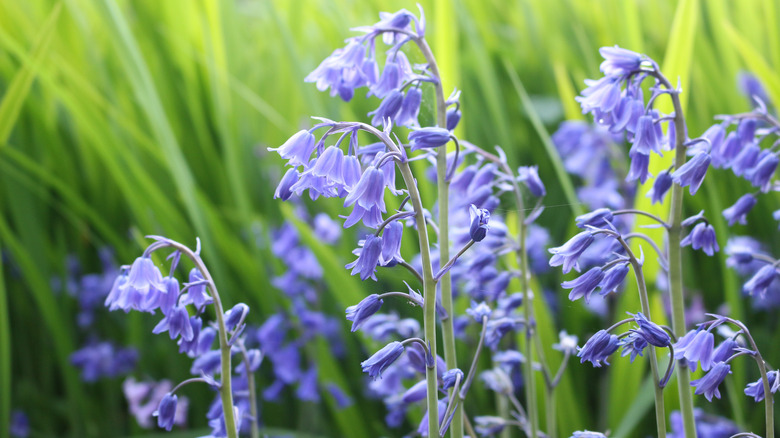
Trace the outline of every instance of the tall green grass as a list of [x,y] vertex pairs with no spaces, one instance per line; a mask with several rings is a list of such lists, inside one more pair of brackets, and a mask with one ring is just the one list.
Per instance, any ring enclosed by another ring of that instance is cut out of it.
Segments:
[[[118,380],[92,385],[82,384],[66,357],[85,337],[75,328],[73,299],[53,293],[50,278],[63,275],[65,254],[73,254],[96,270],[96,247],[113,246],[120,264],[129,262],[140,252],[145,234],[162,234],[188,243],[200,236],[204,255],[228,301],[246,301],[252,308],[251,322],[258,323],[275,310],[287,306],[282,294],[270,286],[269,277],[279,272],[257,237],[293,213],[271,199],[283,165],[264,148],[278,145],[316,114],[334,119],[362,118],[376,103],[358,98],[348,105],[303,83],[301,79],[350,34],[348,28],[372,22],[379,10],[416,9],[414,2],[243,1],[137,0],[0,1],[0,247],[7,256],[0,271],[0,431],[6,430],[11,407],[27,410],[39,435],[104,436],[140,433],[125,413]],[[550,192],[545,220],[556,242],[564,241],[578,205],[547,138],[563,118],[582,117],[572,100],[587,77],[598,77],[599,46],[619,44],[660,60],[669,75],[681,77],[692,136],[703,132],[716,114],[748,110],[748,103],[735,89],[735,74],[745,68],[757,74],[780,103],[778,5],[772,0],[722,1],[526,0],[514,3],[493,0],[424,1],[429,32],[445,74],[445,85],[463,90],[462,137],[488,148],[500,143],[514,165],[537,163]],[[562,435],[575,428],[612,429],[619,436],[634,436],[647,424],[651,404],[642,395],[642,368],[617,361],[612,369],[600,373],[578,364],[571,365],[558,415]],[[346,332],[350,361],[321,367],[324,377],[349,387],[359,406],[342,412],[331,406],[299,406],[292,400],[264,405],[269,426],[331,436],[365,436],[366,431],[383,430],[383,406],[364,399],[358,363],[373,346]],[[721,256],[710,260],[689,254],[686,285],[703,293],[709,310],[727,300],[733,315],[750,316],[767,346],[778,328],[771,317],[753,313]],[[105,334],[145,348],[140,373],[156,378],[183,378],[188,366],[167,340],[149,337],[150,318],[104,316]],[[309,240],[326,269],[325,301],[340,309],[362,296],[361,284],[340,267],[350,259],[349,247],[330,249]],[[732,203],[744,188],[718,177],[709,179],[692,210],[705,207],[723,230],[716,211]],[[549,324],[586,336],[604,324],[575,304],[564,303],[559,314],[549,314]],[[751,232],[778,246],[776,227],[769,213],[778,206],[763,202],[751,218]],[[742,381],[729,391],[735,417],[747,427],[759,421],[740,392]],[[192,424],[201,425],[209,394],[201,393],[191,409]],[[491,409],[470,401],[470,414],[490,414]],[[561,279],[544,278],[539,287],[555,288]],[[740,378],[755,377],[752,368],[737,371]],[[333,202],[325,207],[335,216],[341,209]],[[729,414],[726,404],[713,404],[713,409]],[[477,388],[474,400],[489,401]],[[768,350],[769,361],[780,359],[779,354]]]

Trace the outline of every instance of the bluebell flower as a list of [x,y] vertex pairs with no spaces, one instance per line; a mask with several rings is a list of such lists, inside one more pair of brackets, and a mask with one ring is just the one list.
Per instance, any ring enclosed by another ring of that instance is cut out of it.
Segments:
[[194,375],[206,374],[211,375],[215,374],[218,371],[221,364],[221,350],[211,350],[196,358],[191,365],[190,373]]
[[496,416],[476,416],[474,419],[474,427],[476,432],[481,436],[491,436],[499,434],[504,430],[508,423],[504,418]]
[[416,129],[409,133],[408,137],[412,151],[423,149],[428,149],[437,148],[446,145],[450,140],[451,133],[446,128],[432,127],[424,127],[422,128]]
[[761,150],[755,143],[751,141],[745,145],[732,161],[731,166],[732,171],[735,175],[740,176],[746,175],[758,162]]
[[455,383],[459,375],[462,383],[464,378],[464,372],[457,368],[453,368],[445,372],[442,376],[442,389],[445,390],[454,387]]
[[707,372],[711,368],[713,363],[712,359],[714,347],[714,336],[708,330],[691,330],[673,345],[675,359],[679,360],[684,359],[694,364],[692,366],[695,370],[695,363],[700,363],[703,370]]
[[382,248],[380,260],[380,265],[387,267],[395,266],[395,265],[403,260],[400,253],[404,227],[402,223],[398,221],[393,221],[386,226],[382,235]]
[[178,280],[174,277],[163,277],[163,283],[165,287],[165,292],[161,296],[159,301],[161,310],[164,315],[168,315],[176,305],[178,300],[180,289]]
[[538,166],[522,166],[518,168],[518,181],[523,182],[534,197],[542,197],[546,195],[546,189],[538,174]]
[[197,316],[191,316],[189,324],[192,329],[193,337],[188,341],[182,338],[177,341],[180,353],[185,353],[192,358],[199,356],[210,350],[214,340],[216,337],[216,331],[210,327],[202,328],[202,320]]
[[398,90],[402,84],[403,78],[402,68],[400,63],[405,61],[408,63],[404,54],[400,51],[391,51],[388,55],[384,68],[377,82],[371,86],[368,96],[375,95],[380,99],[384,99],[394,91]]
[[233,330],[240,323],[245,319],[246,315],[249,311],[249,307],[243,303],[238,303],[224,314],[224,322],[226,326],[227,330]]
[[158,409],[153,415],[157,417],[158,421],[158,426],[169,431],[172,429],[174,422],[178,397],[174,394],[169,393],[160,401]]
[[371,124],[378,127],[382,127],[389,120],[390,123],[394,123],[396,117],[400,111],[404,96],[402,92],[398,90],[392,90],[382,101],[377,109],[368,113],[368,116],[372,116]]
[[518,324],[514,319],[507,317],[500,318],[494,319],[488,321],[484,342],[486,346],[492,350],[495,350],[498,346],[498,344],[507,333],[516,329]]
[[754,141],[754,139],[758,125],[756,120],[752,118],[745,118],[740,120],[737,129],[736,133],[738,138],[743,145]]
[[276,151],[284,159],[288,160],[288,164],[293,167],[303,166],[308,164],[309,158],[313,152],[315,147],[315,138],[313,134],[306,130],[301,130],[288,139],[284,144],[277,148],[268,148],[269,151]]
[[728,338],[721,342],[715,349],[713,353],[713,363],[724,362],[732,356],[736,351],[739,345],[734,339]]
[[558,343],[553,344],[552,347],[554,349],[561,352],[567,352],[571,354],[577,354],[577,345],[578,339],[577,335],[569,335],[566,330],[561,330],[559,333],[559,339]]
[[593,243],[594,239],[590,231],[583,231],[573,237],[562,246],[549,249],[549,253],[553,254],[549,262],[550,266],[563,266],[563,273],[569,273],[571,269],[577,265],[577,261],[584,251]]
[[[443,418],[446,411],[447,406],[447,402],[446,398],[438,401],[438,422],[440,426],[440,432],[444,435],[449,424],[442,424]],[[417,432],[420,436],[425,437],[429,436],[428,429],[428,412],[426,411],[417,430]]]
[[380,259],[382,251],[382,237],[375,236],[374,234],[367,234],[362,249],[358,250],[358,258],[353,262],[344,266],[348,269],[352,269],[351,275],[360,274],[360,278],[364,281],[369,278],[376,280],[376,267]]
[[624,357],[630,354],[630,362],[633,363],[637,356],[643,356],[643,352],[648,344],[647,340],[638,332],[633,332],[621,340],[620,343],[622,348],[621,353],[621,357]]
[[70,363],[81,370],[81,379],[86,382],[93,382],[105,377],[113,377],[128,373],[134,368],[138,358],[138,353],[136,349],[132,348],[118,348],[110,342],[105,341],[103,342],[91,342],[80,349],[72,353],[69,358]]
[[626,177],[626,181],[632,181],[639,180],[643,185],[650,175],[649,170],[649,155],[644,154],[634,151],[630,151],[629,154],[631,161],[628,175]]
[[743,288],[745,292],[747,292],[752,295],[764,296],[767,290],[777,276],[777,267],[773,265],[765,265],[760,269],[745,283]]
[[448,109],[446,113],[446,126],[447,130],[452,131],[456,128],[459,123],[462,115],[460,110],[458,107],[454,107]]
[[362,370],[375,380],[380,377],[383,371],[400,357],[404,351],[404,346],[399,342],[395,341],[388,344],[365,361],[361,362]]
[[635,52],[615,46],[613,47],[603,47],[599,49],[599,52],[604,59],[600,66],[600,70],[607,76],[624,76],[634,72],[640,69],[643,58],[643,56]]
[[471,239],[476,242],[482,241],[486,236],[489,229],[490,212],[485,209],[479,209],[472,203],[469,208],[470,222],[469,234]]
[[408,404],[415,403],[421,401],[425,399],[427,394],[427,382],[424,378],[423,380],[419,381],[407,390],[403,394],[401,398],[402,402]]
[[703,181],[710,163],[711,159],[708,153],[701,151],[681,166],[671,175],[674,182],[683,187],[688,186],[690,194],[693,195],[697,192]]
[[396,119],[396,124],[400,126],[411,127],[419,127],[418,118],[422,97],[422,93],[419,87],[412,87],[407,92],[402,102],[400,111]]
[[504,370],[499,367],[481,372],[480,374],[480,378],[488,389],[500,394],[509,394],[513,393],[514,389],[511,379]]
[[661,138],[658,138],[655,124],[652,115],[648,114],[640,116],[637,122],[636,132],[631,150],[637,153],[649,156],[651,152],[655,152],[661,156]]
[[695,250],[702,249],[707,255],[711,256],[719,250],[714,229],[711,225],[700,221],[688,235],[681,240],[680,245],[683,246],[691,245]]
[[340,147],[334,146],[330,146],[324,150],[320,156],[314,161],[314,165],[303,173],[310,174],[320,178],[324,178],[328,181],[333,183],[340,184],[344,183],[342,170],[344,158],[344,154]]
[[668,333],[658,325],[649,320],[640,312],[639,312],[633,316],[635,322],[639,325],[639,329],[637,332],[650,344],[654,346],[663,348],[668,346],[671,342],[671,339]]
[[313,366],[303,374],[300,379],[298,388],[296,391],[296,396],[300,401],[319,402],[320,398],[317,383],[318,371],[316,366]]
[[606,271],[605,270],[604,276],[601,282],[598,286],[600,289],[600,294],[605,295],[614,291],[622,284],[630,270],[627,262],[625,263],[619,263],[613,266]]
[[[192,304],[198,309],[202,309],[206,305],[213,303],[213,299],[207,294],[207,288],[206,284],[198,284],[188,288],[187,292],[181,297],[180,302],[181,305]],[[192,268],[189,274],[188,281],[190,283],[202,283],[204,279],[198,268]]]
[[732,167],[734,160],[741,151],[742,147],[740,141],[735,132],[730,132],[726,137],[720,147],[712,152],[713,156],[713,164],[715,167],[728,168]]
[[604,330],[601,330],[596,333],[587,341],[583,347],[579,348],[577,356],[581,358],[581,362],[590,361],[594,367],[602,367],[602,362],[608,365],[607,359],[620,347],[620,343],[616,335],[608,333]]
[[651,204],[662,203],[664,198],[666,194],[673,184],[673,180],[671,175],[665,170],[660,172],[656,177],[651,190],[647,193],[647,197],[651,197]]
[[323,91],[329,88],[331,97],[338,95],[345,101],[349,101],[354,96],[354,89],[374,83],[377,79],[377,66],[372,53],[367,57],[367,47],[362,44],[355,39],[350,39],[345,47],[337,49],[329,56],[313,71],[303,80],[307,82],[315,82],[318,90]]
[[[740,431],[736,424],[729,420],[705,412],[699,408],[694,408],[694,418],[697,435],[703,438],[726,438],[739,433]],[[686,438],[683,419],[680,411],[673,411],[670,416],[670,432],[666,438]]]
[[474,318],[475,321],[481,324],[484,317],[490,317],[492,312],[489,306],[484,302],[478,303],[472,300],[471,306],[465,311]]
[[579,216],[575,218],[577,228],[586,228],[586,226],[599,227],[605,226],[607,222],[611,222],[613,219],[613,214],[611,210],[607,208],[600,208],[590,212]]
[[605,77],[595,81],[586,79],[585,83],[589,87],[582,91],[581,95],[575,98],[581,105],[583,109],[583,113],[594,112],[609,113],[619,104],[621,92],[619,78],[609,77]]
[[152,332],[158,334],[168,330],[170,339],[174,339],[180,335],[186,341],[190,341],[193,339],[194,335],[190,322],[190,317],[185,307],[183,306],[176,306],[155,326]]
[[341,228],[338,223],[325,213],[318,213],[314,218],[313,222],[314,230],[314,234],[317,239],[327,244],[335,244],[340,238],[342,233]]
[[601,267],[593,267],[585,273],[573,280],[561,282],[561,286],[565,289],[572,289],[568,297],[572,302],[584,297],[586,303],[588,303],[591,295],[599,285],[603,279],[605,274]]
[[722,212],[723,216],[728,222],[729,226],[731,226],[738,222],[743,225],[747,223],[746,218],[747,213],[756,205],[757,201],[754,195],[748,193],[739,198],[736,203]]
[[362,175],[359,181],[349,193],[345,199],[344,207],[348,207],[354,204],[356,204],[367,210],[373,208],[378,208],[380,212],[385,212],[384,194],[385,186],[384,173],[379,169],[373,166],[369,166]]
[[367,319],[374,315],[381,307],[383,303],[383,300],[379,299],[377,294],[372,294],[362,300],[357,305],[351,306],[346,309],[346,319],[353,322],[351,329],[352,333],[357,330],[365,323]]
[[9,430],[10,436],[14,438],[26,438],[29,436],[30,430],[29,420],[26,414],[19,410],[15,410],[11,412],[11,416]]
[[291,187],[299,180],[300,176],[299,172],[294,168],[290,168],[285,174],[279,183],[276,190],[274,194],[274,199],[280,199],[283,201],[287,201],[293,194]]
[[603,433],[590,431],[584,430],[586,431],[575,431],[571,437],[569,438],[608,438]]
[[738,88],[743,94],[749,98],[751,104],[755,106],[756,104],[754,99],[758,99],[764,103],[769,103],[771,100],[762,83],[756,76],[749,72],[742,71],[738,73],[737,80]]
[[762,192],[768,192],[771,186],[771,180],[774,175],[780,161],[775,153],[769,150],[763,150],[759,156],[758,163],[751,169],[746,172],[745,176],[751,183],[754,187],[759,187]]
[[723,149],[725,144],[726,134],[726,130],[722,124],[714,124],[702,134],[702,138],[708,140],[710,145],[711,163],[715,168],[721,168],[725,164],[723,154]]
[[713,366],[711,370],[701,378],[696,380],[691,381],[691,385],[697,389],[693,392],[697,395],[704,394],[708,401],[712,401],[712,397],[720,398],[720,394],[718,387],[723,381],[727,375],[731,373],[730,365],[723,362],[719,362]]
[[[756,381],[748,384],[744,391],[745,395],[755,398],[754,399],[756,403],[763,401],[765,397],[765,394],[762,377]],[[778,370],[772,370],[767,372],[767,375],[771,393],[775,394],[780,386],[778,384]]]
[[159,297],[166,291],[160,271],[154,264],[150,257],[142,257],[136,259],[129,270],[126,278],[121,285],[114,285],[119,288],[116,293],[109,293],[105,304],[112,310],[119,308],[127,312],[130,310],[137,310],[153,312],[159,305]]

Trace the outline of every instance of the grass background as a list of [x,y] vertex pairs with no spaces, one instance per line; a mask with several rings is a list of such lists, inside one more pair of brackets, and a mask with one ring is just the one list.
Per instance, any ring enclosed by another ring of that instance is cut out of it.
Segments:
[[[66,254],[75,254],[89,271],[98,269],[96,248],[111,246],[122,264],[139,255],[145,234],[161,234],[187,243],[201,237],[203,252],[227,302],[247,301],[256,324],[286,303],[282,294],[268,284],[275,271],[268,250],[256,244],[256,236],[293,213],[271,198],[283,164],[264,148],[278,146],[316,115],[337,119],[361,119],[377,102],[357,98],[349,105],[317,91],[302,78],[350,34],[349,28],[374,22],[379,10],[417,9],[411,1],[176,1],[30,0],[0,2],[0,248],[4,254],[0,278],[0,431],[6,431],[11,407],[28,411],[36,436],[122,436],[142,433],[127,415],[118,379],[84,385],[66,358],[85,338],[73,324],[76,306],[70,297],[53,294],[50,278],[64,274]],[[545,144],[561,120],[583,118],[574,99],[586,77],[598,77],[598,47],[615,44],[648,54],[661,63],[668,77],[681,77],[691,137],[704,132],[715,115],[749,110],[748,102],[736,90],[737,72],[749,68],[762,79],[776,102],[780,102],[780,36],[778,6],[774,0],[708,1],[538,0],[434,0],[421,2],[427,14],[428,34],[443,70],[445,89],[463,89],[460,136],[482,146],[502,145],[513,165],[537,163],[550,191],[544,222],[557,244],[569,236],[572,216],[583,208],[571,197],[568,178],[556,171],[556,160]],[[635,436],[651,421],[649,391],[641,391],[643,367],[616,360],[614,368],[600,373],[574,363],[560,397],[559,421],[563,433],[579,428],[612,429],[614,436]],[[320,372],[330,380],[347,382],[359,403],[344,411],[333,410],[331,404],[304,405],[287,398],[283,404],[263,406],[269,426],[328,436],[361,436],[361,430],[381,430],[384,410],[380,403],[363,400],[358,364],[365,354],[362,337],[346,335],[354,367],[323,359]],[[773,315],[754,311],[740,295],[738,279],[724,267],[724,255],[706,259],[687,252],[686,285],[703,293],[709,311],[728,301],[732,315],[749,320],[763,346],[779,338]],[[101,321],[101,336],[144,348],[136,376],[183,378],[189,366],[165,338],[149,336],[153,321],[143,315],[106,315]],[[360,284],[339,267],[349,259],[350,236],[344,248],[314,247],[326,269],[328,286],[324,293],[337,311],[361,297]],[[731,392],[708,408],[736,419],[748,429],[760,430],[761,411],[740,393],[746,378],[755,379],[754,369],[738,367]],[[748,187],[718,176],[708,178],[700,195],[686,208],[716,212],[734,202]],[[564,303],[560,314],[550,316],[546,339],[555,339],[555,325],[584,336],[604,324],[574,304]],[[777,224],[770,218],[778,199],[770,194],[751,215],[750,227],[734,230],[759,236],[778,249]],[[200,425],[210,394],[192,390],[191,424]],[[712,215],[723,249],[728,233],[718,213]],[[337,203],[317,203],[335,216],[340,210]],[[555,274],[540,281],[551,288],[561,281]],[[628,293],[617,306],[634,310]],[[673,410],[676,396],[669,390],[667,409]],[[778,353],[767,349],[768,359],[777,363]]]

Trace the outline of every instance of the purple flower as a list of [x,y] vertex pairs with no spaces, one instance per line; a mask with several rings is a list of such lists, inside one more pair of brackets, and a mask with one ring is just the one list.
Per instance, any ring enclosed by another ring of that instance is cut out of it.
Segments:
[[278,185],[274,195],[274,199],[280,199],[283,201],[287,201],[293,194],[291,187],[299,180],[300,176],[299,172],[294,168],[290,168],[285,174]]
[[411,127],[419,127],[418,118],[422,96],[421,88],[415,87],[411,87],[407,92],[403,100],[400,111],[396,119],[396,124],[400,126]]
[[546,195],[546,189],[538,174],[538,166],[522,166],[518,168],[518,180],[524,183],[534,197],[542,197]]
[[325,213],[319,213],[314,218],[313,223],[315,236],[321,241],[327,244],[335,244],[340,238],[342,233],[341,228],[338,223]]
[[470,223],[469,235],[472,241],[478,242],[482,241],[486,236],[489,229],[490,212],[485,209],[477,209],[475,205],[471,204],[469,208]]
[[447,371],[443,374],[442,379],[442,389],[446,390],[454,386],[459,375],[462,383],[464,377],[464,373],[458,368],[454,368]]
[[650,175],[649,170],[649,155],[648,155],[633,151],[629,151],[629,156],[631,160],[629,172],[626,177],[626,181],[630,181],[639,180],[643,185]]
[[344,154],[340,147],[334,146],[330,146],[324,150],[320,156],[314,161],[314,165],[308,170],[303,175],[310,174],[319,178],[324,178],[326,181],[340,185],[344,183],[342,167],[343,169]]
[[16,438],[26,438],[29,436],[30,430],[29,420],[26,414],[19,410],[15,410],[11,412],[11,417],[9,431],[11,437]]
[[637,332],[650,344],[657,347],[666,347],[670,344],[671,340],[670,336],[658,325],[649,320],[639,311],[634,317],[634,321],[639,325],[639,329]]
[[111,342],[92,342],[71,354],[69,359],[71,364],[81,370],[81,379],[86,382],[93,382],[104,377],[113,377],[128,373],[134,368],[137,361],[138,353],[134,348],[117,349]]
[[351,329],[352,333],[357,330],[365,323],[367,319],[374,315],[381,307],[383,303],[383,300],[379,299],[377,294],[372,294],[362,300],[357,305],[351,306],[346,309],[346,319],[353,322]]
[[647,340],[638,332],[633,332],[621,340],[621,357],[624,357],[630,354],[630,362],[633,363],[637,356],[643,356],[643,352],[648,344]]
[[246,316],[249,311],[249,307],[243,303],[238,303],[224,314],[224,320],[227,330],[232,330],[244,320]]
[[378,127],[383,126],[389,119],[389,123],[394,123],[396,117],[401,109],[402,103],[404,99],[404,96],[402,92],[398,90],[392,90],[382,101],[377,109],[368,113],[368,116],[372,116],[371,124]]
[[[760,402],[765,399],[765,394],[762,377],[755,382],[749,383],[743,392],[748,396],[754,398],[755,402]],[[780,386],[778,384],[778,370],[767,371],[767,375],[771,393],[775,394]]]
[[477,303],[472,301],[471,305],[467,310],[466,308],[466,313],[472,316],[476,322],[481,324],[484,317],[490,317],[492,312],[489,306],[484,302]]
[[746,224],[746,216],[757,203],[756,197],[751,194],[746,194],[738,199],[736,203],[722,212],[723,216],[728,222],[729,226],[734,225],[737,221],[741,224]]
[[382,250],[380,260],[380,264],[387,267],[394,266],[399,262],[404,261],[400,253],[400,249],[402,241],[404,225],[398,221],[393,221],[386,226],[382,235]]
[[346,394],[342,391],[340,387],[332,383],[328,383],[326,387],[328,391],[336,402],[338,408],[341,409],[347,408],[353,404],[353,400]]
[[577,265],[577,261],[582,254],[593,242],[594,238],[589,231],[583,231],[573,237],[562,246],[549,249],[549,253],[553,254],[549,262],[550,266],[559,266],[563,265],[563,272],[568,273],[571,269]]
[[427,381],[424,379],[415,384],[404,392],[401,399],[403,403],[409,404],[418,402],[426,398],[427,392]]
[[664,198],[666,194],[673,184],[673,180],[671,176],[668,171],[664,170],[657,175],[652,188],[646,195],[651,198],[651,204],[662,203]]
[[709,331],[703,330],[692,330],[677,341],[673,346],[675,359],[685,359],[693,363],[700,363],[703,370],[706,371],[712,367],[712,359],[714,347],[714,336]]
[[731,373],[730,366],[726,363],[720,362],[715,364],[711,371],[710,371],[701,378],[691,382],[691,386],[695,387],[696,389],[694,393],[698,395],[704,394],[708,401],[712,401],[713,394],[716,398],[720,398],[720,394],[718,387],[723,381],[727,375]]
[[475,426],[475,431],[482,436],[492,436],[501,433],[507,425],[507,420],[501,417],[495,416],[478,416],[474,418]]
[[683,246],[691,245],[695,250],[702,249],[707,255],[711,256],[719,250],[714,229],[711,225],[700,221],[694,228],[691,233],[681,240],[680,245]]
[[456,108],[449,108],[446,113],[446,126],[447,130],[452,131],[456,128],[458,124],[461,119],[461,112],[459,108],[455,107]]
[[693,195],[697,192],[702,183],[705,176],[711,160],[710,155],[702,151],[697,153],[694,157],[681,166],[671,175],[674,182],[683,187],[690,186],[689,189],[690,194]]
[[269,151],[276,151],[284,159],[288,160],[288,164],[293,167],[303,166],[309,163],[309,158],[313,152],[315,147],[315,138],[313,134],[306,130],[301,130],[288,139],[284,144],[277,148],[268,148]]
[[305,78],[305,82],[315,82],[318,90],[323,91],[330,88],[330,96],[338,95],[345,101],[350,101],[354,94],[354,89],[367,85],[375,83],[377,66],[372,53],[370,58],[366,57],[367,48],[355,39],[350,39],[346,47],[337,49],[328,57],[312,72]]
[[755,99],[758,99],[765,103],[770,102],[770,99],[761,81],[756,76],[749,72],[742,71],[738,73],[737,81],[739,90],[750,99],[752,105],[756,104]]
[[616,290],[624,281],[629,271],[628,262],[624,263],[618,263],[606,271],[602,280],[599,286],[601,295],[605,295]]
[[385,185],[384,174],[381,170],[373,166],[369,166],[365,171],[358,182],[345,199],[344,207],[348,207],[356,203],[364,209],[368,209],[376,207],[380,209],[381,213],[385,211],[384,196]]
[[620,343],[616,335],[608,333],[604,330],[600,330],[589,339],[583,347],[579,348],[577,356],[581,358],[581,362],[590,361],[594,367],[601,367],[602,362],[608,365],[607,358],[619,348]]
[[754,142],[750,141],[743,148],[732,161],[731,168],[734,174],[738,176],[746,175],[758,162],[761,150]]
[[190,341],[194,338],[194,333],[190,323],[189,314],[184,306],[175,306],[154,328],[152,333],[157,334],[167,331],[169,332],[170,339],[174,339],[180,335],[184,341]]
[[762,192],[767,192],[770,188],[771,184],[771,180],[774,175],[780,161],[775,153],[769,150],[761,151],[758,162],[755,167],[746,172],[745,176],[751,183],[754,187],[760,187]]
[[404,351],[404,346],[399,342],[395,341],[388,344],[365,361],[361,362],[362,370],[375,380],[380,377],[383,371],[400,357]]
[[585,83],[589,87],[582,91],[581,95],[575,98],[581,105],[583,109],[583,113],[594,112],[609,113],[619,104],[621,91],[619,78],[609,77],[605,77],[595,81],[586,79]]
[[715,349],[713,353],[713,363],[724,362],[728,359],[735,353],[735,349],[739,347],[739,345],[734,339],[728,338],[719,344]]
[[197,268],[192,268],[188,277],[188,281],[190,284],[199,283],[190,287],[185,294],[181,297],[180,302],[181,305],[192,304],[198,309],[202,309],[206,305],[213,303],[213,299],[207,294],[207,286],[204,282],[204,278]]
[[607,208],[601,208],[579,216],[575,219],[577,228],[586,228],[586,226],[598,227],[602,227],[613,220],[613,214],[611,210]]
[[168,393],[164,396],[160,402],[157,411],[152,414],[158,418],[158,426],[169,431],[172,429],[174,422],[176,412],[176,408],[178,399],[176,395]]
[[197,375],[204,374],[211,375],[217,372],[221,364],[221,350],[211,350],[198,357],[194,360],[190,370],[190,374]]
[[588,303],[591,295],[600,284],[604,277],[604,272],[601,267],[593,267],[584,274],[573,280],[565,281],[560,285],[565,289],[572,289],[569,294],[569,298],[572,302],[584,297],[586,303]]
[[426,127],[422,128],[416,129],[409,133],[408,137],[412,151],[423,149],[437,148],[446,145],[450,140],[450,131],[444,128],[434,127]]
[[367,234],[362,249],[359,249],[358,258],[353,262],[344,266],[348,269],[352,268],[351,275],[360,274],[360,278],[364,281],[369,278],[376,280],[375,271],[376,273],[376,267],[379,262],[382,251],[382,237],[375,236],[374,234]]
[[128,272],[126,281],[120,287],[114,302],[109,303],[111,309],[119,308],[127,312],[132,309],[137,310],[153,312],[159,305],[159,299],[160,295],[166,292],[161,273],[149,257],[142,257],[136,259]]
[[502,317],[504,318],[493,319],[487,322],[486,334],[484,341],[486,346],[493,350],[497,349],[499,341],[508,333],[516,329],[518,324],[514,319],[507,317]]
[[744,285],[743,290],[753,295],[764,296],[767,290],[777,275],[777,268],[773,265],[765,265],[754,274]]
[[615,46],[613,47],[603,47],[599,49],[599,52],[604,59],[600,66],[600,70],[607,76],[625,76],[640,69],[641,63],[643,58],[641,54]]
[[656,127],[652,115],[648,114],[640,116],[637,123],[636,133],[631,150],[642,155],[648,155],[652,152],[655,152],[661,155],[661,140],[657,135]]
[[590,431],[584,430],[586,431],[575,431],[571,437],[569,438],[608,438],[603,433]]
[[296,392],[296,397],[301,401],[319,402],[320,397],[317,385],[318,370],[316,366],[312,366],[308,371],[304,372],[300,379],[298,388]]

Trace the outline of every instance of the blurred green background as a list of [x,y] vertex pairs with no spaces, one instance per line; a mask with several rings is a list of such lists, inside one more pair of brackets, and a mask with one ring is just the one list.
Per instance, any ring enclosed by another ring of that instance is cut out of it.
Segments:
[[[35,436],[123,436],[143,433],[126,413],[119,378],[85,385],[67,359],[85,338],[74,324],[77,304],[70,296],[52,293],[51,278],[64,276],[66,255],[76,255],[88,273],[99,269],[97,249],[109,245],[120,263],[130,263],[144,247],[143,234],[161,234],[190,244],[199,235],[205,257],[227,302],[245,301],[252,309],[250,322],[259,323],[286,301],[268,280],[281,269],[258,240],[289,211],[271,198],[282,171],[282,161],[265,149],[282,144],[292,133],[311,124],[310,116],[363,120],[376,103],[357,97],[349,105],[303,82],[303,77],[353,33],[348,29],[377,21],[378,11],[418,10],[412,1],[200,0],[30,0],[0,2],[0,247],[4,254],[0,278],[0,431],[6,431],[11,407],[28,412]],[[600,77],[598,47],[617,44],[657,59],[669,78],[681,77],[691,137],[704,132],[717,114],[750,110],[747,100],[736,91],[736,73],[749,69],[763,81],[776,102],[780,102],[780,17],[776,0],[707,1],[545,0],[433,0],[420,2],[426,11],[429,38],[443,70],[446,93],[454,87],[463,90],[460,136],[485,147],[501,144],[513,165],[537,163],[550,191],[545,222],[556,244],[565,240],[578,207],[566,193],[544,144],[563,118],[583,118],[573,97],[583,88],[583,79]],[[570,381],[559,396],[567,408],[558,410],[563,433],[579,428],[613,430],[615,436],[637,436],[650,415],[650,395],[637,397],[643,369],[619,365],[603,373],[572,363]],[[288,400],[282,405],[264,404],[265,423],[278,429],[306,431],[319,436],[355,436],[347,425],[357,421],[364,430],[383,430],[384,407],[378,402],[363,402],[358,362],[363,359],[362,337],[346,334],[353,365],[320,366],[335,381],[347,382],[358,404],[343,411]],[[735,275],[724,268],[724,255],[709,259],[688,255],[686,285],[703,292],[708,311],[727,300],[735,317],[748,317],[764,346],[778,339],[776,317],[751,311]],[[190,362],[168,340],[150,335],[153,317],[121,314],[103,317],[101,337],[143,348],[136,376],[185,378]],[[340,269],[356,239],[348,235],[342,248],[317,248],[322,263],[331,263],[329,283],[347,285],[325,291],[336,316],[360,294],[360,283]],[[690,210],[721,211],[747,189],[727,178],[709,178]],[[760,428],[760,410],[741,394],[742,380],[711,408],[750,427]],[[777,225],[770,217],[777,198],[765,197],[752,216],[749,231],[778,249]],[[583,338],[603,324],[576,305],[565,305],[557,325]],[[210,395],[193,389],[190,422],[195,430],[206,425],[203,417]],[[335,216],[341,211],[337,203],[317,204]],[[726,230],[719,214],[710,214],[718,230]],[[552,287],[561,281],[555,274],[542,281]],[[778,363],[780,352],[766,351],[769,360]],[[676,396],[669,390],[668,411],[674,408]],[[735,373],[755,379],[753,368]],[[723,249],[727,233],[719,233]]]

